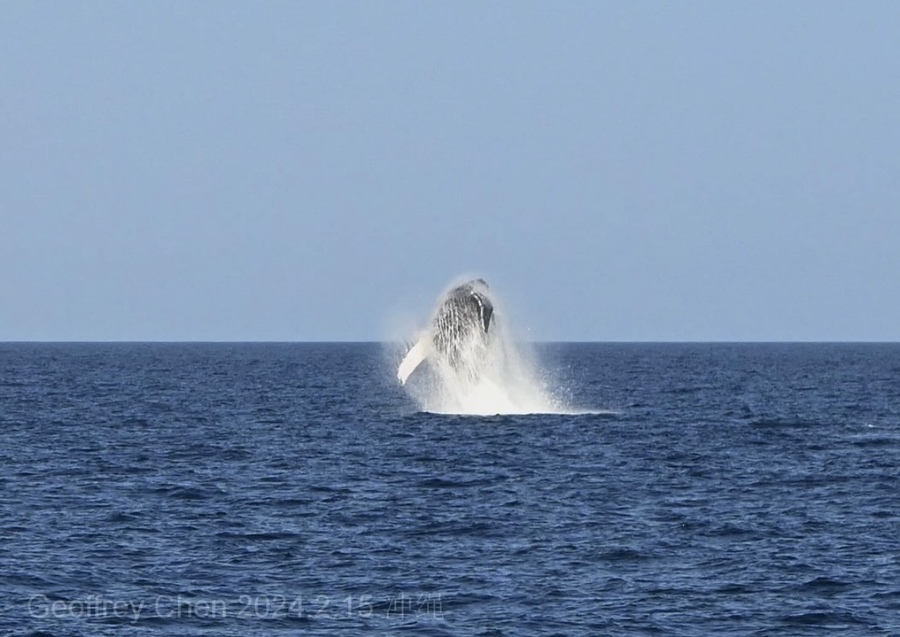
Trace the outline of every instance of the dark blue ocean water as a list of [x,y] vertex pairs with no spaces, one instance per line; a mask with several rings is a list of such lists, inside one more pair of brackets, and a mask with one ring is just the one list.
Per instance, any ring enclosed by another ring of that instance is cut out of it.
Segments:
[[0,635],[106,635],[897,635],[900,627],[900,345],[546,345],[538,348],[539,361],[572,403],[600,414],[469,417],[421,413],[397,385],[382,346],[373,344],[0,344]]

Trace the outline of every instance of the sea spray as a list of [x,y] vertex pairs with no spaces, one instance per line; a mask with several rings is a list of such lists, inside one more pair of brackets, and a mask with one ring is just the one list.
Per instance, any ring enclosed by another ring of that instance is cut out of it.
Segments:
[[[493,305],[493,316],[486,338],[467,338],[457,343],[451,360],[433,348],[431,353],[410,377],[405,387],[423,411],[436,413],[480,415],[546,413],[570,413],[541,376],[530,347],[514,339],[507,315],[495,294],[491,291],[490,300]],[[427,330],[418,337],[430,340],[434,326],[433,319]],[[438,316],[447,296],[445,292],[431,316]]]

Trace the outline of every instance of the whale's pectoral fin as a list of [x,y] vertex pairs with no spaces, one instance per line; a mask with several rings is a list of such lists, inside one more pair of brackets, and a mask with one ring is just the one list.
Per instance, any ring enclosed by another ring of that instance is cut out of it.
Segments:
[[423,362],[427,355],[429,350],[429,343],[430,339],[428,333],[420,338],[412,348],[408,352],[401,363],[398,369],[397,376],[401,384],[404,384],[413,371]]

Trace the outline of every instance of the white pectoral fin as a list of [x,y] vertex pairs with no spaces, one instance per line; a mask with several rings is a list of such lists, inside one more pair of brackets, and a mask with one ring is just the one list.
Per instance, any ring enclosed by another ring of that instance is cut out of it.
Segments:
[[401,384],[404,384],[413,371],[421,364],[428,354],[429,348],[429,335],[426,334],[419,339],[406,355],[398,368],[397,377]]

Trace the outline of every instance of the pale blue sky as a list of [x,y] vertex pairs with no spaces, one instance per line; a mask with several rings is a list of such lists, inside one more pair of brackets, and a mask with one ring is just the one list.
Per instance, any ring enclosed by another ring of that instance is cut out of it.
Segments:
[[900,2],[524,2],[409,2],[6,2],[0,15],[0,340],[382,340],[399,316],[426,317],[439,291],[460,273],[480,273],[502,296],[518,331],[540,340],[900,340]]

